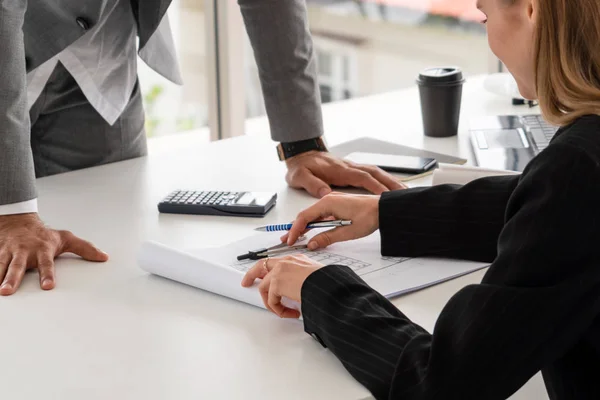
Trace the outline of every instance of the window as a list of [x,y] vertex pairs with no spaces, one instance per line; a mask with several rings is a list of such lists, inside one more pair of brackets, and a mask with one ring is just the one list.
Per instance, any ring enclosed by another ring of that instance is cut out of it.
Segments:
[[326,103],[346,99],[353,97],[357,94],[357,84],[356,80],[357,58],[352,45],[350,44],[329,39],[322,38],[318,45],[315,45],[318,70],[318,76],[322,103]]
[[[484,27],[480,23],[482,15],[475,9],[475,0],[306,0],[310,25],[316,54],[320,92],[323,103],[332,102],[405,88],[413,85],[419,72],[426,67],[452,65],[460,66],[467,76],[489,72],[493,66],[497,69],[498,62],[490,57]],[[215,139],[244,134],[243,119],[265,115],[265,109],[256,64],[248,38],[245,33],[239,8],[235,0],[173,0],[169,15],[185,84],[179,87],[167,81],[140,62],[139,73],[147,114],[147,130],[149,136],[161,136],[177,132],[196,131]]]
[[[324,103],[395,90],[413,86],[420,70],[431,66],[452,65],[461,67],[467,76],[489,72],[491,63],[484,26],[480,23],[483,17],[475,7],[475,0],[439,0],[435,1],[415,0],[307,0],[309,19],[318,65],[318,73],[322,99]],[[246,80],[247,117],[251,117],[264,114],[260,85],[248,41],[246,41]]]
[[168,12],[169,17],[184,83],[181,87],[170,82],[151,69],[139,59],[138,70],[146,114],[146,130],[148,137],[156,137],[181,132],[187,132],[206,127],[209,121],[209,104],[207,84],[208,78],[206,71],[207,59],[207,48],[205,2],[192,0],[174,0]]

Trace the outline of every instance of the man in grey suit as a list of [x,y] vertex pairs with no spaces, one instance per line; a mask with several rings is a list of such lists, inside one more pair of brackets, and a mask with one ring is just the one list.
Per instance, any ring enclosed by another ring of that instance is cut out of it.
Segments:
[[[44,226],[37,213],[35,178],[146,155],[144,115],[137,75],[137,54],[165,77],[177,83],[181,81],[166,12],[172,0],[0,0],[0,295],[11,295],[17,290],[27,269],[38,268],[42,289],[49,290],[55,287],[54,259],[62,253],[71,252],[91,261],[106,261],[108,256],[91,244],[66,231],[57,231]],[[330,185],[363,187],[375,193],[402,188],[391,176],[376,168],[349,164],[328,153],[322,140],[323,130],[314,54],[310,37],[304,0],[239,0],[240,5],[258,64],[273,139],[279,142],[279,156],[288,166],[287,182],[293,187],[305,189],[315,196],[321,197],[331,192]],[[135,44],[139,37],[139,51]]]

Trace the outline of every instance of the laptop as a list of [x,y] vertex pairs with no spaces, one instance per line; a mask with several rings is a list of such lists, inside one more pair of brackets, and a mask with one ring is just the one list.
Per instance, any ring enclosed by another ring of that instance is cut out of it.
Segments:
[[499,116],[475,118],[470,121],[470,138],[476,164],[483,168],[507,170],[522,172],[531,159],[548,146],[550,141],[559,128],[549,125],[540,115],[529,115],[515,116]]

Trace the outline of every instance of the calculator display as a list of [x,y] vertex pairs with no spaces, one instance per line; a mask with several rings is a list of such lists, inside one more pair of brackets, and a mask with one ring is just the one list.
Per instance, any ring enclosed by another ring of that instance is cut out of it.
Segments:
[[231,205],[246,206],[251,205],[264,206],[270,202],[272,198],[272,194],[264,193],[249,192],[245,192],[238,199],[231,203]]

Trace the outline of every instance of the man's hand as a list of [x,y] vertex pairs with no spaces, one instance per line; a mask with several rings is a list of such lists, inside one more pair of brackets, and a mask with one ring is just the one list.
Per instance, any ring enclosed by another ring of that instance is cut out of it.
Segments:
[[50,290],[55,287],[54,264],[54,259],[64,253],[74,253],[89,261],[103,262],[108,260],[108,255],[98,249],[90,243],[79,238],[67,231],[58,231],[47,228],[39,218],[37,213],[16,215],[0,216],[0,295],[13,295],[19,287],[27,269],[37,268],[39,272],[40,285],[43,290]]
[[330,185],[341,187],[353,186],[363,188],[375,194],[380,194],[387,191],[403,189],[407,187],[389,174],[374,166],[358,165],[338,158],[328,152],[311,151],[296,156],[286,160],[288,170],[286,181],[291,187],[306,190],[315,197],[320,198],[332,192]]

